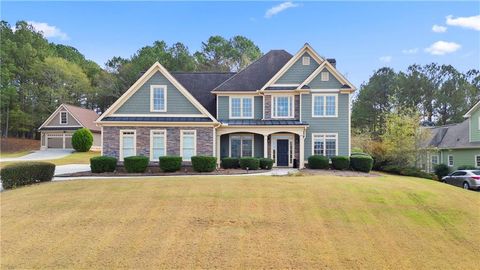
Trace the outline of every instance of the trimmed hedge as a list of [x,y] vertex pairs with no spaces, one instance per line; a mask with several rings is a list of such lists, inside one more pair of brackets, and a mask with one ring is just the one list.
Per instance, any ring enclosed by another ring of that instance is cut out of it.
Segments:
[[181,169],[182,163],[182,157],[178,156],[163,156],[159,158],[159,166],[162,171],[167,172],[173,172],[178,171]]
[[94,157],[90,158],[90,164],[91,172],[94,173],[114,172],[116,168],[117,164],[117,160],[115,157],[103,156],[96,156],[98,157]]
[[221,167],[225,169],[235,169],[240,167],[239,160],[239,158],[238,158],[224,157],[226,158],[222,158],[221,163]]
[[124,157],[124,164],[125,168],[128,173],[144,173],[149,163],[149,158],[144,156],[132,156],[128,157]]
[[364,156],[371,157],[369,154],[361,152],[353,152],[352,151],[351,156]]
[[369,156],[357,155],[355,155],[350,157],[350,165],[354,170],[364,172],[370,172],[373,166],[373,158]]
[[450,167],[449,167],[445,164],[439,164],[434,166],[434,172],[437,177],[437,179],[441,182],[443,177],[448,175],[451,171]]
[[85,152],[89,151],[93,143],[93,135],[91,131],[89,129],[85,128],[80,128],[75,131],[72,137],[72,147],[78,152]]
[[350,158],[347,156],[335,156],[331,158],[333,168],[337,170],[344,170],[349,169],[350,165]]
[[254,170],[258,170],[260,165],[260,161],[258,158],[250,157],[241,157],[239,163],[241,168],[244,169]]
[[308,167],[311,169],[328,169],[329,167],[329,161],[328,157],[320,155],[313,155],[308,158]]
[[261,170],[262,169],[271,170],[273,166],[274,161],[272,160],[274,159],[266,158],[260,158],[259,162]]
[[3,188],[8,189],[36,183],[41,182],[51,181],[53,178],[55,170],[55,164],[47,162],[23,162],[21,163],[11,164],[4,167],[0,172],[0,177],[2,181]]
[[211,156],[192,156],[191,159],[193,170],[197,172],[211,172],[215,170],[216,168],[216,158]]
[[381,170],[387,172],[405,176],[410,176],[429,179],[433,180],[436,179],[436,176],[432,174],[422,171],[419,169],[415,167],[404,167],[393,165],[382,166]]
[[472,165],[462,165],[457,168],[459,170],[476,170],[480,169]]

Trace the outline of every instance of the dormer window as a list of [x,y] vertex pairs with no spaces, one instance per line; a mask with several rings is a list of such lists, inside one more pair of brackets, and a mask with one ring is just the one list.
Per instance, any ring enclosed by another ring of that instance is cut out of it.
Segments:
[[62,111],[61,113],[60,111],[60,124],[68,124],[68,120],[67,113],[66,111]]
[[151,85],[150,90],[150,111],[153,112],[166,112],[167,105],[166,103],[167,95],[166,91],[167,87],[166,85]]
[[253,118],[253,97],[230,97],[230,118]]
[[321,81],[329,81],[329,72],[323,71],[325,72],[321,72]]
[[305,65],[310,65],[310,57],[308,56],[303,56],[302,59],[302,64]]

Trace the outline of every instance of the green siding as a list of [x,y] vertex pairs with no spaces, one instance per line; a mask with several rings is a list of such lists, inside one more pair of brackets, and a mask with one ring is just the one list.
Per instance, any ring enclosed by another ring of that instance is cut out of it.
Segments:
[[438,155],[440,155],[441,163],[446,164],[448,164],[448,155],[452,155],[454,160],[454,164],[453,169],[457,169],[459,166],[466,165],[476,166],[475,161],[475,157],[476,155],[480,155],[480,149],[454,149],[450,150],[440,150],[441,154]]
[[[201,112],[167,79],[159,72],[158,72],[141,86],[139,90],[130,97],[115,113],[122,114],[200,114]],[[167,112],[150,112],[150,85],[167,85]]]
[[[309,85],[311,89],[340,89],[343,85],[334,77],[332,73],[325,69],[324,69],[307,85]],[[329,73],[329,80],[327,81],[321,81],[321,72],[325,71]]]
[[[304,53],[302,57],[301,57],[274,83],[276,84],[299,84],[303,82],[319,65],[308,53]],[[310,56],[310,65],[303,65],[302,60],[303,56]]]
[[310,125],[307,130],[305,142],[305,147],[304,156],[306,161],[312,154],[312,133],[338,133],[338,155],[348,156],[350,147],[349,142],[349,94],[338,94],[338,117],[332,118],[326,118],[312,117],[312,94],[301,94],[302,102],[302,121],[307,123]]
[[[229,153],[229,139],[230,135],[242,134],[246,134],[244,133],[234,133],[230,134],[222,135],[220,141],[220,148],[221,158],[226,157],[228,157]],[[254,136],[254,156],[257,157],[263,157],[263,148],[264,144],[263,136],[259,134],[253,134]]]
[[471,142],[475,142],[480,141],[480,129],[479,125],[480,119],[480,109],[477,109],[471,116],[469,120],[470,128],[470,140]]
[[[218,109],[217,119],[221,120],[225,120],[229,119],[229,97],[227,96],[220,96],[219,95],[217,103]],[[252,119],[262,119],[263,117],[263,101],[262,96],[255,96],[254,99],[254,118]]]

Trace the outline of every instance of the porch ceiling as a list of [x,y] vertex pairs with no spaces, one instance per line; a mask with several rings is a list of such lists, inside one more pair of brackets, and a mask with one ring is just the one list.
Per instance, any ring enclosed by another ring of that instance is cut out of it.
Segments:
[[270,135],[276,133],[291,133],[296,134],[300,136],[304,136],[304,133],[307,126],[306,125],[292,126],[286,126],[275,125],[271,126],[222,126],[217,128],[216,132],[217,136],[233,133],[240,133],[238,132],[247,133],[253,133],[263,135]]

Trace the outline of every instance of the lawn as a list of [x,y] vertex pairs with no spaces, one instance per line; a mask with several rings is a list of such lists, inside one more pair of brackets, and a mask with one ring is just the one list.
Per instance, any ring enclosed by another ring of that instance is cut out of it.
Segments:
[[196,268],[280,268],[387,269],[475,269],[478,265],[478,251],[480,247],[480,194],[432,181],[398,176],[362,177],[309,176],[287,177],[259,176],[255,177],[205,177],[69,181],[48,183],[6,191],[1,194],[1,253],[1,268],[74,268],[78,269],[145,268],[191,269]]

